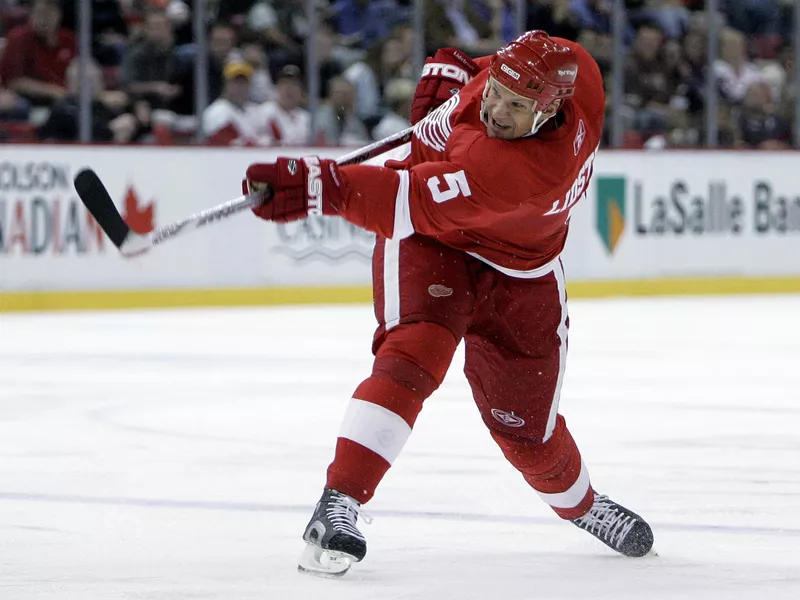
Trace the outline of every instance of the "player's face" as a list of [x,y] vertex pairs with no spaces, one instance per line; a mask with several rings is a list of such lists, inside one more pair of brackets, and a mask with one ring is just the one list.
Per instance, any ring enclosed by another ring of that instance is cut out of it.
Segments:
[[514,139],[529,134],[533,125],[535,101],[520,96],[512,92],[494,80],[490,78],[484,106],[484,119],[486,124],[488,136],[501,139]]

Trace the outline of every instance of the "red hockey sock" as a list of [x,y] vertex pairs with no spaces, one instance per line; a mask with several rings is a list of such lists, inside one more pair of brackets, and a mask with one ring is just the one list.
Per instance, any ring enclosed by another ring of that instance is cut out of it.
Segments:
[[393,381],[379,378],[373,375],[362,383],[357,389],[342,426],[342,431],[337,441],[335,458],[328,469],[326,487],[335,489],[350,496],[363,503],[371,499],[377,486],[385,474],[407,438],[422,406],[423,398],[417,393]]
[[577,446],[567,428],[563,417],[559,416],[552,436],[544,444],[537,444],[528,439],[504,435],[494,431],[492,435],[511,464],[519,470],[525,479],[541,497],[561,518],[571,520],[579,517],[586,513],[592,505],[594,494],[586,467],[583,463]]
[[364,503],[373,497],[376,488],[407,440],[425,399],[441,384],[457,344],[451,332],[440,326],[428,323],[413,323],[399,326],[388,334],[377,352],[372,375],[357,388],[344,419],[336,447],[336,454],[328,470],[326,487],[335,489]]
[[330,464],[327,473],[326,488],[331,488],[341,492],[355,499],[362,504],[370,500],[374,494],[376,488],[390,467],[390,463],[371,450],[346,438],[338,437],[334,461]]

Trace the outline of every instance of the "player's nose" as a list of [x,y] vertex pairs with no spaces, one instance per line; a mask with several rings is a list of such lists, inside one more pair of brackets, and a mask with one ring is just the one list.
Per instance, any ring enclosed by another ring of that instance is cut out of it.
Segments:
[[510,115],[510,111],[508,106],[503,103],[498,103],[492,107],[490,114],[495,121],[499,121],[506,118]]

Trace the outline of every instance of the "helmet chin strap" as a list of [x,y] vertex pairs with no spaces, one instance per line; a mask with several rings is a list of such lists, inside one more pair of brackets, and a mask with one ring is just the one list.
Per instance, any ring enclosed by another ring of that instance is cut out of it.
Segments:
[[546,118],[542,119],[544,111],[540,110],[536,111],[539,103],[538,101],[534,101],[534,104],[532,108],[534,115],[533,121],[530,133],[526,135],[533,135],[538,132],[541,127],[547,120]]
[[486,109],[486,101],[488,96],[489,86],[489,79],[487,79],[482,95],[482,101],[480,111],[480,118],[484,125],[488,125],[488,115]]

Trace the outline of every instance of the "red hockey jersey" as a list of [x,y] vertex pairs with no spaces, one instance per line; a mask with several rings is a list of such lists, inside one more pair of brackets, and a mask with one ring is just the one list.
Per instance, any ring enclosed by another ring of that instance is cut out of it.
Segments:
[[[456,95],[416,126],[409,156],[400,170],[360,165],[340,168],[347,192],[343,212],[348,220],[390,238],[401,238],[417,233],[435,238],[443,244],[469,253],[507,273],[522,276],[548,263],[561,254],[567,235],[570,210],[586,193],[602,131],[605,102],[603,81],[597,64],[580,45],[555,37],[556,42],[571,47],[579,57],[575,96],[566,100],[561,110],[561,125],[555,129],[549,121],[536,135],[511,141],[488,137],[480,116],[482,93],[489,74],[486,67]],[[488,57],[478,62],[488,68]]]

